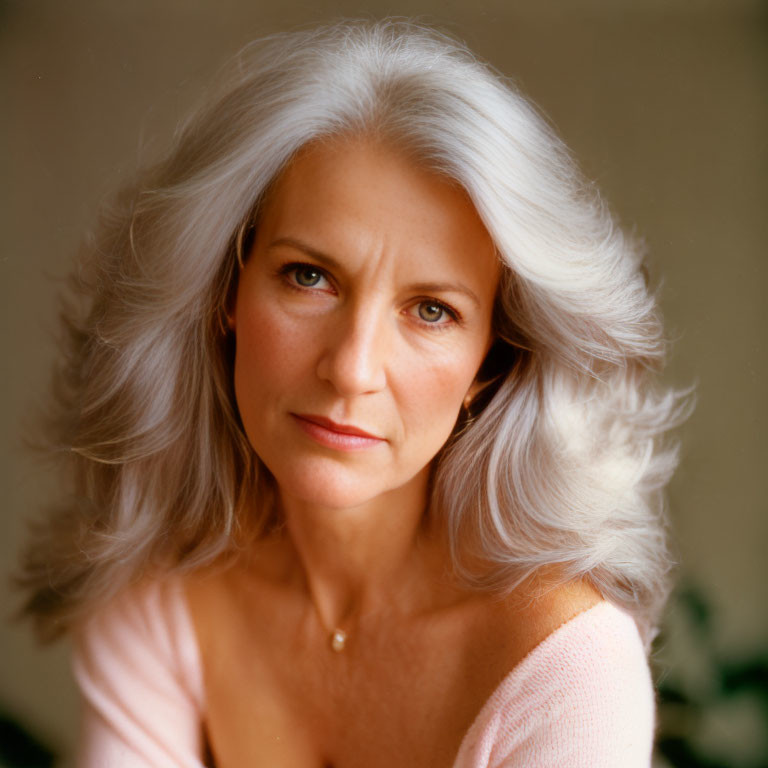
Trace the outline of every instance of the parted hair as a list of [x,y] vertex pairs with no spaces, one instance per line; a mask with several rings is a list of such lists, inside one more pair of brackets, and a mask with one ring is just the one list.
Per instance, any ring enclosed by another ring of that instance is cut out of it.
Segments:
[[232,379],[233,342],[222,320],[238,278],[238,260],[269,185],[303,145],[323,137],[363,134],[388,143],[464,187],[495,243],[503,268],[493,318],[496,340],[480,371],[486,387],[459,419],[453,434],[434,461],[429,510],[449,532],[455,573],[480,589],[510,590],[547,566],[557,566],[558,579],[589,578],[604,596],[631,612],[649,643],[668,592],[670,561],[665,542],[663,489],[676,464],[676,450],[663,436],[684,414],[686,398],[656,381],[666,351],[656,304],[644,277],[641,248],[619,229],[594,187],[581,175],[562,142],[516,87],[451,37],[407,19],[339,23],[267,37],[248,46],[228,65],[198,109],[179,127],[169,151],[110,202],[84,245],[64,314],[66,341],[56,375],[48,436],[73,483],[69,496],[35,525],[19,577],[26,594],[25,608],[44,637],[52,637],[150,569],[194,569],[212,561],[232,547],[247,511],[250,527],[261,530],[273,513],[273,480],[245,437],[235,403]]

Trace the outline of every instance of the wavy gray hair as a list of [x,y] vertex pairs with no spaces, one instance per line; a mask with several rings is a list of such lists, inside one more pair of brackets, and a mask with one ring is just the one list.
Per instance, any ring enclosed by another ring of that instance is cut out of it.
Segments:
[[[166,158],[142,174],[105,214],[75,281],[87,309],[67,311],[70,344],[55,393],[55,445],[74,472],[76,492],[37,532],[24,559],[22,581],[30,593],[25,607],[44,635],[56,635],[82,612],[151,568],[196,568],[232,547],[248,499],[259,498],[262,525],[270,513],[271,478],[245,438],[233,398],[231,341],[222,332],[221,318],[237,279],[237,256],[269,184],[302,146],[321,136],[368,133],[404,150],[417,161],[458,181],[470,195],[506,266],[495,307],[496,342],[482,369],[488,385],[436,460],[430,512],[442,517],[450,531],[456,572],[483,588],[510,589],[545,566],[557,565],[562,579],[587,577],[609,598],[633,612],[648,642],[666,596],[669,561],[664,542],[661,491],[676,463],[674,448],[659,446],[659,438],[683,413],[679,393],[652,387],[664,353],[660,322],[643,278],[639,249],[625,238],[552,130],[510,83],[477,60],[462,44],[433,30],[405,21],[343,23],[266,38],[245,48],[203,105],[180,129]],[[484,562],[482,579],[467,563]]]

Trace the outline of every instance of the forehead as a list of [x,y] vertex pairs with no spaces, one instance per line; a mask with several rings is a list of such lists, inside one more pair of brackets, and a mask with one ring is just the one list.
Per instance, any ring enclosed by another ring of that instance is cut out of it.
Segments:
[[259,239],[293,237],[341,260],[369,260],[384,257],[403,266],[437,267],[453,271],[463,278],[495,290],[499,267],[495,246],[467,193],[457,183],[419,165],[403,153],[385,144],[364,137],[346,137],[314,142],[301,150],[273,184],[260,217]]

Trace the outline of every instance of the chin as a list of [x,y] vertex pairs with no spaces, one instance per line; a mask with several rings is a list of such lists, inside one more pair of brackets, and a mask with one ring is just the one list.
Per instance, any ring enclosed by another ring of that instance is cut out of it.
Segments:
[[369,473],[360,473],[336,466],[337,467],[312,467],[300,472],[298,466],[288,473],[273,473],[280,493],[314,506],[340,510],[354,508],[373,500],[390,489],[381,482],[381,475],[375,478]]
[[291,485],[284,486],[278,482],[278,488],[281,494],[284,492],[294,499],[314,507],[340,511],[358,508],[375,499],[380,494],[361,493],[359,488],[352,488],[340,487],[329,484],[323,488],[312,488],[298,487]]

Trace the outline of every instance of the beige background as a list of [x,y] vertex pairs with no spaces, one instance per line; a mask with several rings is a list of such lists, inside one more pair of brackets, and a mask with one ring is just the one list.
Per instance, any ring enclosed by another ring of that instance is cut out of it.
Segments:
[[[766,364],[766,246],[768,242],[768,87],[766,5],[743,1],[650,0],[575,0],[568,2],[497,0],[310,2],[288,0],[278,7],[263,0],[131,0],[6,0],[0,4],[0,53],[3,204],[1,210],[2,362],[0,567],[8,572],[23,536],[24,521],[55,493],[48,468],[35,463],[22,448],[31,408],[42,399],[54,353],[55,295],[82,234],[104,194],[128,174],[137,161],[162,149],[176,121],[218,65],[251,38],[299,23],[343,16],[420,15],[463,36],[478,53],[512,76],[549,116],[626,225],[646,237],[654,276],[663,278],[662,301],[674,346],[669,375],[679,383],[698,382],[699,406],[684,431],[683,463],[669,493],[675,544],[687,574],[707,591],[717,611],[719,647],[739,652],[767,645],[768,625],[764,587],[768,579]],[[27,628],[4,624],[0,630],[0,703],[65,751],[73,742],[77,699],[67,671],[66,648],[37,649]],[[658,652],[668,665],[684,665],[690,654],[672,643]],[[5,577],[0,586],[3,607],[12,605]]]

